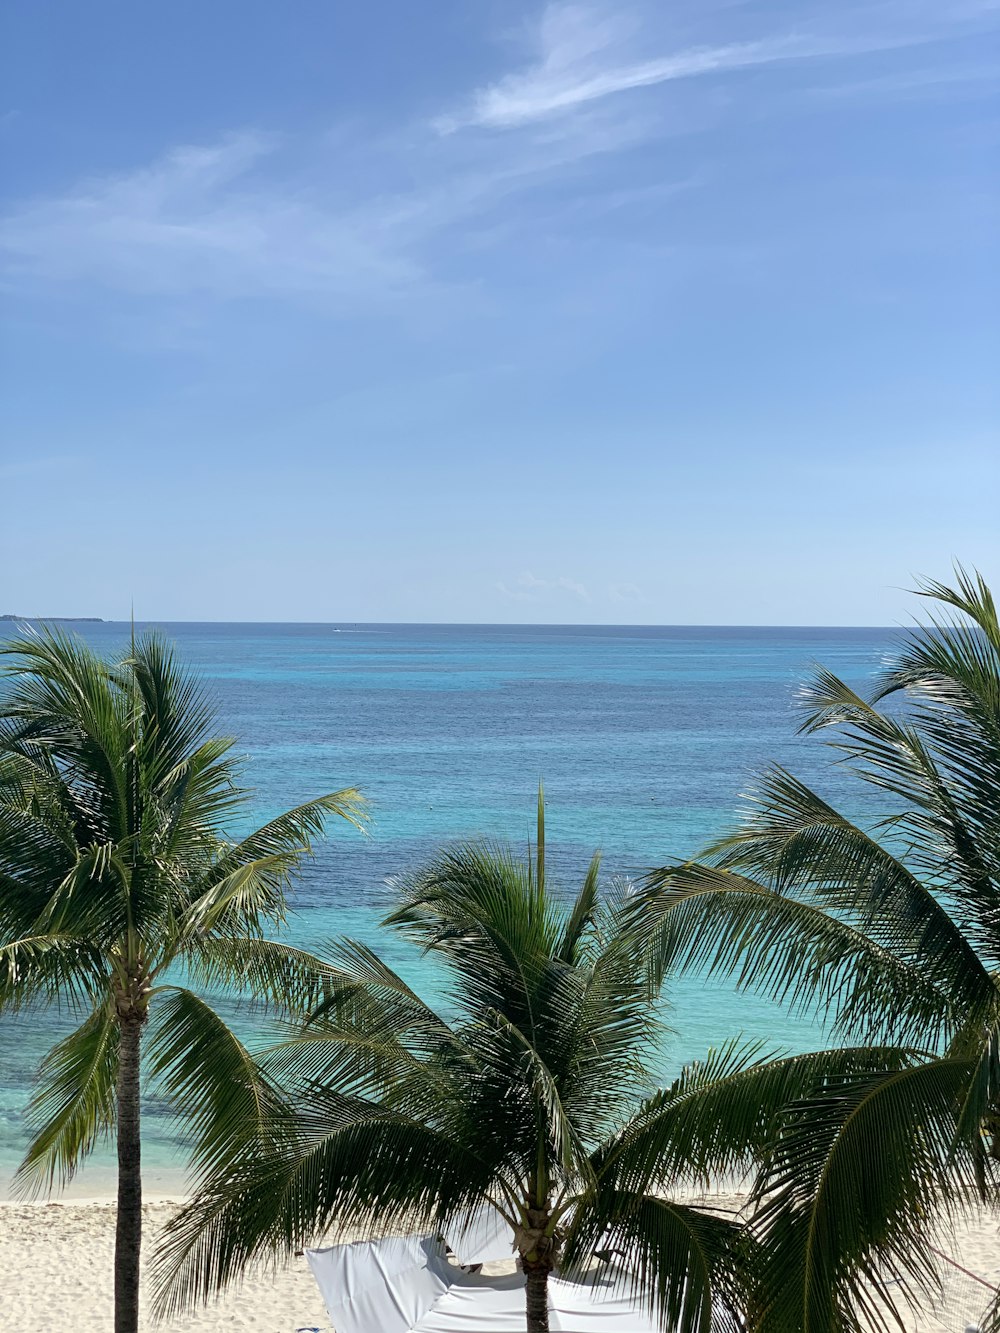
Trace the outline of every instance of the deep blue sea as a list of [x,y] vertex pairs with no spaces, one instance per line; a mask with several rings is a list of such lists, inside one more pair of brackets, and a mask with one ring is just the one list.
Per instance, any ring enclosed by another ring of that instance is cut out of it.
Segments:
[[[813,663],[822,663],[855,684],[865,684],[896,637],[896,630],[831,628],[531,627],[376,625],[174,624],[160,626],[200,675],[217,709],[220,731],[236,736],[246,760],[257,822],[319,793],[358,784],[370,799],[374,821],[370,837],[334,825],[296,888],[290,934],[313,948],[334,934],[349,934],[377,946],[391,964],[419,985],[432,985],[425,962],[377,926],[387,904],[386,878],[417,865],[444,842],[469,836],[503,837],[524,848],[533,834],[536,784],[545,779],[549,874],[570,892],[578,886],[593,850],[602,849],[606,875],[636,875],[649,867],[692,855],[731,824],[740,793],[756,770],[776,759],[852,810],[859,795],[821,742],[795,735],[794,691]],[[819,1028],[725,985],[690,976],[673,979],[667,989],[673,1033],[663,1054],[663,1077],[736,1034],[766,1038],[777,1047],[805,1049],[822,1038]],[[23,1110],[40,1055],[68,1023],[56,1013],[0,1020],[0,1192],[25,1143]],[[146,1114],[146,1161],[164,1167],[179,1160],[174,1128],[154,1103]],[[127,624],[74,625],[95,648],[114,652],[127,643]]]

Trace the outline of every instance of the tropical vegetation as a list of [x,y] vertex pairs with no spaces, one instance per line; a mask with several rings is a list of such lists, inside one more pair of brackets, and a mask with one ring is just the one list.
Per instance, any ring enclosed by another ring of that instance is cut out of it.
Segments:
[[[814,1333],[896,1326],[885,1293],[917,1294],[934,1281],[933,1233],[936,1223],[979,1199],[997,1205],[1000,1157],[1000,627],[992,594],[981,577],[958,571],[954,587],[932,582],[921,587],[934,609],[927,623],[912,629],[885,664],[871,693],[861,694],[829,671],[819,669],[802,693],[803,731],[822,735],[863,793],[872,787],[885,806],[881,819],[859,823],[783,768],[770,769],[751,792],[742,823],[697,864],[670,865],[651,874],[635,910],[662,970],[680,966],[709,969],[786,1003],[819,1011],[839,1039],[871,1048],[870,1070],[826,1084],[788,1107],[780,1120],[757,1185],[760,1303],[755,1329]],[[1000,1328],[1000,1301],[979,1326]],[[887,1043],[898,1053],[895,1062],[881,1063]]]
[[213,1295],[262,1257],[291,1252],[336,1223],[360,1235],[419,1230],[445,1233],[486,1204],[508,1220],[525,1278],[528,1333],[548,1329],[547,1281],[554,1268],[576,1275],[611,1253],[668,1328],[688,1333],[745,1328],[754,1256],[737,1219],[691,1201],[692,1190],[758,1162],[778,1109],[830,1075],[855,1073],[858,1058],[849,1050],[762,1062],[757,1047],[729,1047],[688,1068],[669,1088],[656,1091],[653,1071],[662,1058],[662,1016],[648,959],[630,928],[631,902],[622,884],[602,892],[596,856],[574,899],[560,896],[546,878],[542,796],[536,854],[523,859],[504,846],[465,844],[443,852],[422,871],[396,884],[397,902],[384,925],[430,954],[441,967],[440,1004],[432,1006],[363,944],[331,945],[324,976],[325,999],[301,1027],[261,1056],[259,1112],[253,1132],[224,1144],[197,1200],[175,1219],[157,1263],[161,1305],[170,1312]]
[[44,1022],[44,1005],[54,1001],[83,1021],[46,1056],[28,1114],[34,1134],[17,1178],[22,1189],[45,1188],[70,1177],[102,1136],[117,1137],[118,1198],[115,1274],[115,1333],[137,1330],[141,1228],[140,1066],[143,1056],[149,1081],[186,1122],[195,1162],[204,1166],[218,1141],[239,1130],[256,1090],[246,1050],[203,994],[221,987],[247,988],[262,1002],[300,1002],[315,972],[307,956],[266,936],[284,920],[289,882],[330,814],[360,825],[365,815],[359,794],[350,788],[307,802],[234,841],[224,833],[231,821],[245,819],[249,799],[230,740],[214,735],[212,713],[197,684],[157,636],[144,637],[119,658],[105,662],[78,639],[53,630],[27,634],[2,646],[6,677],[0,699],[0,1010],[18,1008]]
[[[657,868],[638,886],[602,884],[596,855],[574,897],[564,895],[546,873],[544,799],[539,791],[537,846],[526,858],[501,844],[461,843],[397,882],[384,930],[433,959],[440,985],[422,997],[369,946],[343,939],[312,955],[266,938],[284,916],[287,885],[330,813],[361,823],[364,809],[353,789],[310,802],[234,842],[222,830],[245,806],[228,741],[215,739],[205,701],[159,640],[145,639],[112,664],[58,633],[27,637],[8,647],[8,683],[0,705],[0,1005],[28,1010],[53,1000],[81,1012],[82,1025],[47,1057],[31,1113],[36,1132],[20,1174],[28,1189],[69,1176],[100,1136],[116,1130],[120,1163],[116,1333],[136,1330],[139,1242],[139,1065],[187,1121],[198,1193],[169,1227],[153,1275],[162,1313],[211,1297],[257,1262],[301,1247],[335,1225],[368,1236],[415,1229],[448,1235],[484,1205],[507,1219],[524,1275],[528,1333],[547,1330],[549,1275],[583,1276],[611,1257],[666,1328],[679,1333],[865,1333],[899,1328],[936,1280],[935,1229],[977,1202],[1000,1205],[1000,623],[985,580],[958,570],[954,585],[924,584],[932,614],[902,638],[867,693],[819,668],[802,691],[803,733],[822,736],[837,763],[835,800],[780,767],[768,769],[749,793],[740,825],[697,860]],[[663,1060],[664,984],[683,967],[730,980],[826,1022],[830,1048],[792,1057],[738,1042],[710,1053],[663,1089],[655,1085]],[[206,990],[241,983],[284,1015],[279,1039],[252,1054],[204,999]],[[693,1200],[721,1178],[753,1179],[744,1220]],[[978,1327],[1000,1333],[1000,1295]]]

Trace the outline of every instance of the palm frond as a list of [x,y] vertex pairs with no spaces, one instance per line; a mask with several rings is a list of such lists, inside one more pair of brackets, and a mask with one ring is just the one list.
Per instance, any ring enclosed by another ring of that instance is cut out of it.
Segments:
[[149,1074],[182,1120],[193,1167],[201,1176],[210,1176],[224,1164],[238,1159],[248,1143],[257,1151],[268,1134],[280,1134],[285,1127],[284,1102],[265,1072],[210,1004],[182,987],[160,987],[152,1007],[153,1021],[147,1047]]
[[569,969],[555,969],[541,1011],[541,1036],[546,1060],[565,1088],[566,1102],[583,1142],[593,1145],[612,1132],[654,1081],[653,1054],[662,1050],[664,1028],[656,995],[647,985],[644,960],[628,935],[621,932],[605,936],[602,948],[587,948],[584,961]]
[[[991,1122],[995,1124],[1000,1107],[1000,988],[997,988],[991,1012],[968,1014],[966,1023],[955,1035],[947,1050],[949,1058],[968,1060],[971,1072],[961,1098],[957,1119],[956,1136],[958,1142],[976,1151],[983,1149],[983,1138]],[[985,1202],[989,1201],[984,1172],[980,1171],[977,1176]]]
[[775,1146],[785,1110],[790,1106],[866,1076],[913,1065],[916,1055],[898,1047],[833,1048],[799,1055],[779,1055],[760,1044],[736,1040],[686,1066],[674,1083],[646,1100],[615,1136],[609,1138],[595,1155],[592,1168],[600,1182],[639,1193],[670,1190],[695,1184],[707,1190],[718,1179],[746,1177]]
[[222,878],[240,866],[256,860],[282,856],[293,852],[301,854],[308,851],[312,840],[323,835],[329,816],[344,820],[364,833],[370,820],[366,799],[357,788],[350,787],[333,792],[301,804],[272,819],[238,842],[229,846],[214,869],[215,877]]
[[[766,774],[751,793],[742,828],[710,849],[714,862],[762,878],[783,893],[793,892],[838,914],[905,959],[919,960],[935,983],[965,990],[962,999],[975,1004],[990,982],[978,954],[948,910],[940,882],[927,881],[912,869],[912,848],[905,860],[832,808],[805,785],[778,767]],[[899,829],[898,817],[889,827]]]
[[162,819],[157,832],[157,854],[164,859],[183,858],[197,867],[205,858],[212,864],[219,853],[221,820],[245,805],[249,792],[237,784],[237,767],[231,753],[233,742],[228,737],[214,737],[204,741],[194,750],[183,756],[171,770],[159,778],[155,794],[157,806],[162,809]]
[[412,1046],[428,1041],[436,1048],[438,1044],[454,1040],[453,1030],[429,1003],[425,1001],[368,946],[358,941],[346,939],[328,942],[324,950],[324,961],[329,970],[324,986],[324,995],[310,1021],[331,1021],[376,1033],[385,1032]]
[[253,937],[244,938],[214,935],[195,935],[184,948],[184,964],[192,983],[206,991],[224,988],[246,991],[248,1004],[278,1011],[284,1014],[305,1016],[315,1011],[329,991],[334,970],[329,963],[308,951],[281,942]]
[[[978,942],[991,946],[997,889],[993,878],[1000,870],[1000,858],[994,833],[1000,809],[997,781],[1000,776],[1000,712],[974,707],[980,725],[969,725],[968,709],[938,707],[941,694],[965,695],[965,689],[953,676],[946,690],[939,679],[931,691],[912,682],[908,689],[917,705],[898,720],[861,699],[830,672],[819,671],[803,695],[808,715],[803,729],[814,730],[835,726],[843,733],[828,743],[850,760],[856,773],[865,781],[902,802],[904,808],[894,819],[896,838],[909,838],[909,860],[936,888],[959,898],[985,925]],[[925,629],[920,638],[925,653],[936,638],[939,648],[946,630],[936,635]],[[993,663],[994,690],[1000,694],[1000,663]],[[901,687],[891,681],[882,688],[883,695]]]
[[94,1010],[83,1024],[51,1050],[40,1066],[38,1086],[27,1109],[27,1121],[33,1137],[15,1178],[16,1189],[29,1194],[51,1189],[56,1182],[63,1186],[74,1174],[82,1160],[102,1137],[109,1135],[115,1124],[116,1105],[115,1096],[118,1059],[118,1030],[111,1007],[106,1004]]
[[749,1242],[737,1221],[662,1196],[604,1190],[577,1213],[578,1221],[571,1225],[566,1248],[566,1265],[571,1271],[585,1267],[596,1249],[613,1252],[616,1263],[627,1273],[634,1295],[649,1306],[669,1333],[741,1333],[746,1327],[743,1316],[744,1294],[739,1272],[745,1265]]
[[[942,964],[935,968],[930,948],[926,956],[895,949],[889,932],[895,919],[887,914],[881,940],[818,904],[787,896],[734,871],[691,863],[650,872],[644,890],[633,899],[633,928],[645,933],[655,974],[660,978],[673,969],[690,969],[733,978],[740,989],[753,989],[795,1010],[822,1017],[835,1031],[864,1040],[880,1040],[888,1034],[907,1042],[934,1043],[949,1032],[956,1020],[951,980],[957,975],[971,992],[978,976],[981,988],[973,993],[980,1004],[989,984],[977,958],[972,979],[959,970],[946,949],[948,933],[941,946]],[[950,929],[959,958],[969,951],[960,933]]]
[[995,600],[982,574],[974,570],[969,572],[959,563],[955,568],[956,582],[955,587],[930,579],[921,580],[917,590],[919,595],[952,607],[967,617],[979,629],[996,652],[1000,654],[1000,625]]
[[762,1189],[764,1201],[754,1223],[764,1255],[761,1271],[762,1333],[797,1327],[809,1333],[895,1328],[900,1303],[915,1306],[937,1277],[930,1242],[941,1217],[966,1205],[972,1197],[972,1164],[968,1152],[956,1152],[956,1118],[958,1102],[971,1070],[966,1061],[938,1059],[846,1081],[792,1107],[773,1151]]
[[474,1199],[483,1171],[473,1156],[424,1125],[351,1099],[333,1095],[317,1096],[300,1111],[297,1138],[269,1151],[256,1151],[243,1166],[179,1213],[169,1225],[155,1261],[153,1283],[159,1312],[172,1314],[213,1296],[260,1257],[284,1254],[323,1234],[333,1221],[370,1235],[430,1226]]
[[521,1082],[535,1112],[538,1131],[544,1138],[549,1149],[550,1161],[568,1178],[588,1169],[587,1152],[578,1131],[563,1104],[559,1083],[530,1039],[497,1010],[487,1017],[501,1041],[495,1045],[489,1040],[492,1034],[482,1023],[478,1028],[479,1044],[477,1063],[480,1068],[489,1064],[491,1057],[495,1059],[502,1077],[510,1061],[509,1038],[515,1049],[515,1060],[521,1067]]
[[452,981],[451,999],[467,1013],[501,1008],[509,1019],[532,1038],[536,1022],[533,1007],[537,967],[551,957],[560,929],[560,916],[545,893],[538,893],[531,864],[519,860],[509,848],[480,843],[465,843],[444,851],[421,873],[394,882],[398,905],[383,922],[441,959],[447,965]]
[[96,833],[112,839],[128,835],[129,827],[128,755],[131,741],[127,703],[115,688],[108,667],[81,640],[48,626],[0,646],[0,656],[8,657],[8,685],[0,705],[0,717],[7,723],[5,747],[30,756],[33,750],[41,748],[87,800]]
[[328,816],[336,815],[363,831],[366,819],[365,800],[353,787],[323,796],[287,812],[266,824],[236,844],[219,845],[219,853],[188,890],[188,904],[180,914],[178,933],[185,937],[212,932],[243,934],[258,933],[262,922],[280,923],[285,919],[286,895],[294,873],[312,850],[311,839],[322,833]]
[[155,791],[195,752],[209,740],[213,714],[203,689],[193,675],[181,667],[171,646],[157,633],[146,633],[124,660],[117,676],[120,688],[127,692],[135,691],[140,701],[141,725],[141,763],[146,782]]
[[466,1063],[469,1076],[477,1066],[462,1038],[365,945],[347,940],[328,944],[321,971],[322,999],[306,1022],[269,1048],[262,1057],[273,1080],[301,1099],[307,1099],[314,1087],[333,1087],[369,1097],[389,1097],[394,1104],[403,1104],[415,1081],[439,1085],[440,1075],[436,1065],[445,1051],[453,1062]]
[[106,972],[104,955],[90,941],[71,935],[47,933],[0,942],[0,1008],[14,1011],[41,1002],[74,1006],[86,1003],[93,1004],[101,994],[106,993]]
[[198,895],[179,916],[177,933],[179,943],[214,933],[239,935],[263,929],[265,923],[276,925],[284,923],[286,912],[286,889],[301,858],[299,850],[288,851],[243,863],[221,878],[213,878],[208,885],[200,885]]
[[600,853],[595,853],[571,912],[565,923],[557,954],[562,961],[571,964],[577,961],[585,933],[593,927],[599,904],[599,883],[601,859]]
[[72,934],[81,939],[90,939],[102,945],[122,937],[129,924],[132,873],[119,846],[111,841],[80,848],[76,860],[58,883],[38,917],[38,926],[56,933]]

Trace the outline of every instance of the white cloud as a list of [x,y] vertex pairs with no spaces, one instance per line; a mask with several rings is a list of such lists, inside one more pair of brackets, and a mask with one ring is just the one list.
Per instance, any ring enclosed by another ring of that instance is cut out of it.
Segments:
[[526,570],[518,578],[513,588],[501,581],[496,584],[497,588],[503,595],[514,600],[535,601],[552,594],[568,594],[582,601],[590,601],[590,595],[585,585],[567,577],[541,578]]
[[[329,312],[367,310],[387,301],[395,313],[400,298],[476,290],[478,255],[532,229],[540,215],[546,226],[577,229],[581,212],[604,213],[705,184],[701,173],[665,180],[661,161],[648,166],[655,179],[616,177],[606,190],[597,162],[648,139],[701,131],[706,119],[697,99],[673,99],[669,114],[613,95],[669,82],[815,56],[878,50],[985,21],[994,6],[975,0],[947,13],[916,0],[889,0],[832,11],[818,9],[802,18],[801,31],[695,46],[639,59],[636,43],[654,47],[657,32],[622,17],[621,10],[556,3],[543,10],[530,63],[477,92],[463,111],[437,123],[438,130],[507,128],[511,133],[442,136],[424,123],[397,126],[380,138],[366,138],[354,123],[349,133],[320,135],[312,144],[249,130],[203,144],[174,147],[149,163],[85,180],[59,194],[22,201],[0,219],[0,250],[6,287],[27,291],[86,284],[130,296],[174,298],[182,321],[196,326],[204,299],[271,298],[316,304]],[[730,27],[753,16],[728,9]],[[588,176],[568,170],[590,159]]]
[[[522,126],[565,114],[619,93],[677,81],[808,59],[857,55],[930,41],[950,31],[948,11],[929,11],[920,5],[861,6],[843,10],[840,29],[800,29],[744,41],[692,46],[651,58],[635,59],[631,38],[637,27],[599,8],[554,2],[545,9],[535,37],[536,57],[524,70],[508,74],[476,92],[465,109],[437,121],[438,130],[448,133],[467,125],[498,129]],[[951,11],[951,27],[988,20],[996,6],[983,2]]]
[[12,278],[39,276],[54,281],[91,280],[143,295],[200,292],[224,296],[280,290],[332,290],[344,293],[370,288],[374,278],[382,285],[404,284],[415,272],[405,257],[380,244],[371,216],[327,209],[283,184],[254,180],[255,169],[275,155],[280,142],[272,136],[243,132],[213,144],[176,147],[147,167],[90,180],[63,196],[29,202],[0,221],[0,246],[7,254],[7,271]]
[[293,297],[335,306],[399,296],[435,280],[438,241],[460,223],[463,242],[471,243],[476,224],[496,213],[506,227],[523,219],[508,203],[547,183],[557,171],[584,158],[617,150],[633,135],[629,124],[573,126],[564,133],[494,145],[492,152],[470,152],[456,140],[446,147],[428,129],[404,131],[387,141],[313,144],[312,151],[257,132],[236,133],[213,143],[176,147],[145,166],[86,180],[63,194],[26,201],[0,219],[0,253],[7,285],[90,283],[141,297]]
[[[478,93],[464,123],[497,128],[516,126],[575,109],[582,105],[613,94],[679,79],[743,68],[800,55],[792,39],[779,39],[773,42],[758,42],[723,47],[695,49],[659,59],[605,68],[553,64],[546,58],[540,66],[523,74],[509,76]],[[451,124],[457,127],[464,122],[456,117]]]

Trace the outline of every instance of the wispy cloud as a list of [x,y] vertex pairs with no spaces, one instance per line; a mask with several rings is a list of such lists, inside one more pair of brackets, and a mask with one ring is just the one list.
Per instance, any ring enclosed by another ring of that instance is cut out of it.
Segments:
[[[19,291],[97,287],[134,297],[175,299],[186,319],[196,324],[201,302],[259,298],[311,303],[333,313],[392,308],[408,297],[474,290],[487,266],[483,253],[547,233],[580,236],[582,218],[641,208],[712,181],[711,166],[692,172],[688,163],[672,180],[660,161],[631,159],[628,173],[600,166],[648,140],[700,131],[715,112],[700,105],[712,99],[671,96],[668,116],[654,98],[618,99],[617,94],[820,56],[843,56],[910,44],[988,21],[997,8],[992,0],[959,0],[945,11],[926,0],[887,0],[803,12],[795,29],[758,36],[745,28],[754,15],[738,6],[724,7],[730,39],[648,54],[660,42],[669,49],[655,8],[646,11],[644,25],[618,8],[552,3],[542,10],[527,63],[474,93],[463,107],[432,124],[410,121],[368,139],[355,123],[349,133],[295,139],[249,130],[167,150],[150,162],[88,178],[60,192],[16,203],[0,221],[3,281]],[[917,75],[875,70],[883,88],[903,96]],[[707,13],[700,34],[719,33],[719,13]]]
[[296,290],[369,291],[374,277],[384,286],[404,283],[413,276],[413,264],[381,243],[371,214],[330,209],[279,183],[254,178],[256,169],[276,155],[281,142],[273,136],[243,132],[210,144],[178,147],[140,170],[91,179],[63,196],[30,201],[0,222],[0,247],[6,252],[8,277],[42,276],[50,280],[92,280],[144,295],[195,292],[229,295]]
[[567,594],[581,601],[590,601],[590,595],[585,585],[568,577],[541,578],[526,570],[518,578],[513,587],[502,581],[496,584],[497,589],[505,596],[514,600],[529,601],[537,601],[553,594]]
[[792,38],[692,50],[659,59],[601,69],[554,65],[547,59],[528,73],[508,76],[478,93],[466,115],[440,120],[441,129],[455,129],[464,124],[501,128],[517,126],[576,109],[585,104],[618,93],[681,79],[738,69],[802,55],[801,43]]
[[437,121],[438,130],[447,133],[470,125],[498,129],[522,126],[564,114],[616,94],[662,84],[801,60],[859,55],[933,40],[955,27],[988,19],[996,7],[986,2],[953,10],[949,27],[947,10],[929,14],[922,6],[872,7],[842,10],[842,27],[832,30],[827,26],[768,34],[752,40],[693,46],[646,59],[629,58],[637,26],[598,8],[560,2],[547,6],[535,35],[535,58],[521,71],[510,73],[476,92],[466,107]]
[[63,194],[27,200],[0,219],[0,253],[7,285],[92,283],[133,295],[230,298],[279,296],[342,305],[405,294],[440,277],[434,247],[454,228],[462,226],[461,244],[473,246],[479,224],[488,232],[491,213],[507,228],[521,216],[507,207],[514,198],[546,186],[562,168],[624,146],[633,132],[626,122],[603,126],[588,123],[555,135],[496,144],[492,153],[470,152],[457,141],[444,151],[435,133],[409,127],[387,141],[361,141],[349,146],[319,142],[303,155],[304,145],[257,132],[234,133],[211,143],[176,147],[140,168],[89,178]]

